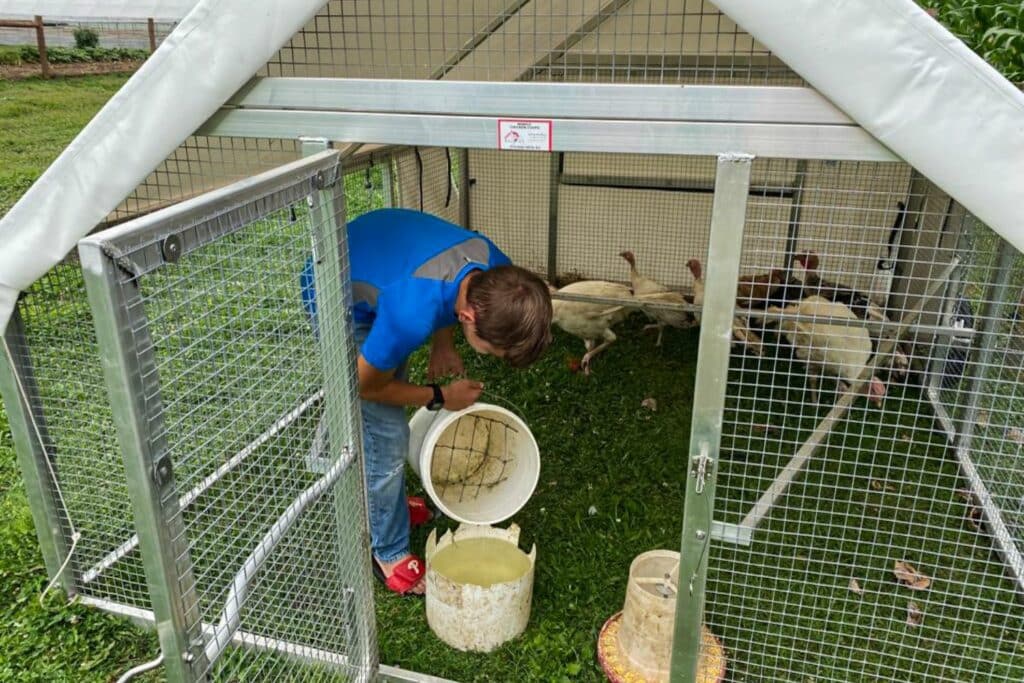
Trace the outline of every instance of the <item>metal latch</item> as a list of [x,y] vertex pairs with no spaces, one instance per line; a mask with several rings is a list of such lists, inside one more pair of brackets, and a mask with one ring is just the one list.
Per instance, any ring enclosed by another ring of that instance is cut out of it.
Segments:
[[706,442],[701,444],[701,451],[699,455],[695,456],[691,459],[691,475],[696,478],[695,491],[698,494],[702,494],[704,490],[708,473],[713,466],[713,462],[709,454],[709,447]]

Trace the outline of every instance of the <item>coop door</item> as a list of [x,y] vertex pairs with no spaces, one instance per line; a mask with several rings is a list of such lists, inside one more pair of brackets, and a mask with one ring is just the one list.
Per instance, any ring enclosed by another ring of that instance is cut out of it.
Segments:
[[320,680],[368,680],[376,674],[376,655],[352,332],[346,313],[349,303],[343,184],[336,152],[324,152],[93,236],[79,246],[129,482],[138,535],[111,553],[112,561],[141,551],[169,680],[281,680],[313,676]]

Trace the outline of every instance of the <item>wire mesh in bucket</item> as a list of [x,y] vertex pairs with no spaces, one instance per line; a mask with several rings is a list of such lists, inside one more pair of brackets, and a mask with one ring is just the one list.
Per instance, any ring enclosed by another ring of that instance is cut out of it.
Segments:
[[514,414],[497,406],[478,404],[462,411],[432,413],[424,409],[417,413],[411,424],[410,456],[428,494],[445,514],[459,521],[477,524],[491,524],[505,520],[520,510],[530,498],[538,480],[540,461],[538,447],[528,427]]

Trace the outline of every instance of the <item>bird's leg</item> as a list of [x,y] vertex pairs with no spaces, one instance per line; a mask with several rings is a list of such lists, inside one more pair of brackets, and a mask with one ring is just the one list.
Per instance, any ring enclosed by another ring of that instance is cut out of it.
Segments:
[[584,370],[585,374],[589,374],[590,361],[599,353],[606,348],[617,339],[616,335],[610,330],[604,330],[605,341],[594,348],[589,348],[593,343],[588,341],[588,351],[581,361],[581,366]]
[[584,341],[586,352],[579,363],[585,375],[590,375],[589,361],[591,356],[591,352],[594,346],[594,341],[590,339],[585,339]]
[[656,342],[656,347],[660,347],[662,340],[663,331],[665,326],[664,323],[659,322],[650,324],[644,326],[643,331],[645,332],[651,329],[658,329],[658,336]]
[[818,371],[816,367],[812,365],[808,365],[807,380],[808,385],[812,400],[815,404],[819,403],[818,382]]

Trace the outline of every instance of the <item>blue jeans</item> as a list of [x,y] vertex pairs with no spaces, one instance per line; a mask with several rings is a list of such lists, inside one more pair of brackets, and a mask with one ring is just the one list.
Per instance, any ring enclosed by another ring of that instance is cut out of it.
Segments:
[[[380,562],[393,562],[409,554],[410,522],[405,489],[405,464],[408,450],[409,430],[404,408],[361,400],[361,409],[363,425],[363,445],[372,552]],[[354,329],[356,348],[360,348],[369,334],[370,325],[356,322]],[[396,370],[395,377],[404,381],[407,377],[407,361]]]

